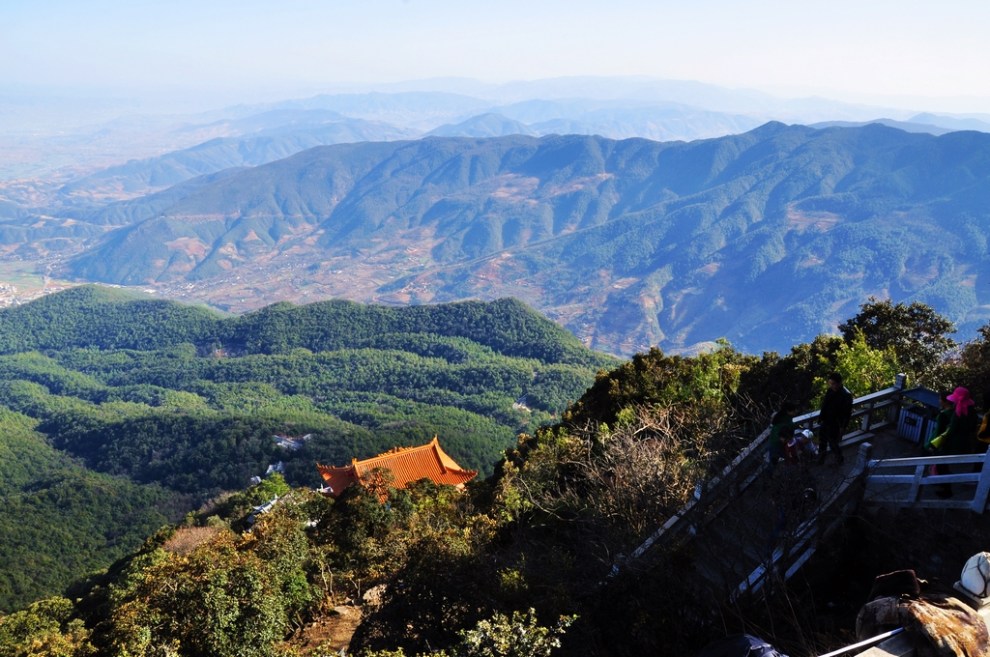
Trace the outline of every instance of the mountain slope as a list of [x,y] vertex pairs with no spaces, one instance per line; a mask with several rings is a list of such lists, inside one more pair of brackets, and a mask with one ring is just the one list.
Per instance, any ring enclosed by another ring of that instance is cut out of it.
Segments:
[[4,512],[0,516],[0,595],[0,610],[6,611],[63,588],[75,578],[102,567],[136,547],[149,534],[168,522],[175,522],[179,515],[168,501],[169,495],[157,486],[139,486],[129,481],[92,472],[65,454],[54,449],[36,428],[37,422],[0,407],[0,495]]
[[296,295],[301,288],[318,295],[397,304],[515,296],[554,318],[595,348],[628,355],[657,343],[665,349],[683,349],[724,337],[745,350],[779,349],[832,328],[870,295],[924,301],[970,329],[987,317],[986,236],[990,226],[990,136],[982,133],[911,134],[879,125],[825,129],[769,124],[742,135],[685,143],[583,136],[447,138],[320,147],[198,187],[146,220],[110,233],[102,244],[72,261],[68,272],[79,278],[127,284],[159,284],[167,291],[194,282],[197,296],[237,309]]

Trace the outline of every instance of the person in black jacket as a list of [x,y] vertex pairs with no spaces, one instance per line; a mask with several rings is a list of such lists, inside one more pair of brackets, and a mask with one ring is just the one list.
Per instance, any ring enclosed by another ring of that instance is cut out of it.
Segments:
[[819,454],[818,463],[823,464],[830,448],[837,455],[837,461],[840,465],[844,460],[840,450],[839,443],[843,433],[851,418],[853,399],[851,392],[843,386],[841,374],[834,372],[829,374],[827,380],[828,388],[823,399],[819,415],[820,429]]

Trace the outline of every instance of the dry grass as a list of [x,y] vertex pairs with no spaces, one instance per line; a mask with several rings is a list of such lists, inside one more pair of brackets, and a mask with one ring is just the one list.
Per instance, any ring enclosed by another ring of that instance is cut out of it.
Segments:
[[190,553],[197,547],[207,542],[219,533],[226,530],[221,527],[183,527],[176,530],[172,537],[167,540],[163,546],[164,550],[180,555],[186,555]]

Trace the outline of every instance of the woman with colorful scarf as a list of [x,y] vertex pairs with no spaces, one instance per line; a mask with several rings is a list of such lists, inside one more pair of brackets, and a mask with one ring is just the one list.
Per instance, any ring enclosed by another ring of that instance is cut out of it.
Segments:
[[[970,454],[972,442],[977,431],[978,419],[974,407],[975,403],[972,399],[967,388],[958,386],[945,400],[953,404],[953,412],[947,428],[941,433],[931,440],[931,444],[937,455]],[[950,484],[942,484],[936,492],[939,497],[948,497],[952,495]],[[950,474],[948,466],[942,465],[937,468],[937,474]]]

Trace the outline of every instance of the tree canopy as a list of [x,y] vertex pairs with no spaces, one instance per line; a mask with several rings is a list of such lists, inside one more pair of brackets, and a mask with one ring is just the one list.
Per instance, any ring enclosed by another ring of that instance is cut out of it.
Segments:
[[857,332],[861,333],[867,346],[879,350],[892,349],[900,365],[913,381],[922,381],[929,377],[950,349],[957,345],[950,335],[955,332],[955,325],[922,302],[902,303],[893,303],[890,299],[880,300],[871,297],[862,307],[856,316],[839,325],[839,330],[847,343],[856,339]]

